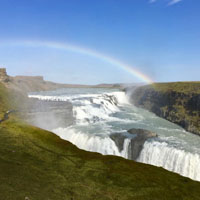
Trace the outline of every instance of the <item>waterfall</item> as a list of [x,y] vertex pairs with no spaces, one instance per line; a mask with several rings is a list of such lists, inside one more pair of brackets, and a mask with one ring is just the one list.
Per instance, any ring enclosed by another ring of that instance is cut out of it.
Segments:
[[60,128],[53,130],[53,132],[63,139],[69,141],[81,149],[88,150],[86,151],[96,152],[100,153],[104,155],[114,155],[123,157],[128,159],[128,148],[130,143],[130,139],[125,139],[124,142],[122,151],[120,152],[118,147],[117,147],[115,143],[111,138],[107,136],[103,137],[93,135],[85,134],[79,131],[80,132],[76,132],[76,130],[72,128]]
[[[60,92],[59,91],[53,92],[33,94],[29,95],[30,98],[35,98],[46,101],[69,101],[73,106],[73,118],[75,119],[75,123],[69,127],[64,128],[58,127],[52,131],[63,139],[71,142],[81,149],[100,153],[104,155],[114,155],[123,157],[127,159],[135,159],[136,161],[161,167],[198,181],[200,181],[200,150],[199,148],[200,138],[185,131],[171,123],[159,118],[148,112],[130,105],[127,97],[123,91],[104,91],[100,89],[80,89],[66,89]],[[132,134],[132,136],[128,135],[127,130],[136,127],[154,131],[159,135],[157,139],[146,140],[143,142],[136,140]]]
[[152,141],[150,142],[146,141],[144,145],[143,149],[140,154],[140,155],[137,160],[139,162],[145,163],[153,165],[162,167],[168,170],[175,172],[192,179],[200,181],[200,158],[199,154],[195,153],[190,153],[183,150],[180,150],[172,146],[170,146],[165,142]]

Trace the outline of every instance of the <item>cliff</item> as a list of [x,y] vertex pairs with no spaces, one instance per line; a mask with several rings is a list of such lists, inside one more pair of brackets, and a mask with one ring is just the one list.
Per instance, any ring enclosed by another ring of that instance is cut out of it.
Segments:
[[200,135],[200,82],[175,82],[173,83],[157,83],[150,85],[139,87],[134,90],[131,96],[131,100],[135,105],[146,109],[154,113],[158,116],[166,119],[181,126],[186,130],[193,133]]
[[5,68],[0,68],[0,82],[3,82],[4,83],[9,81],[9,76],[7,75],[6,70]]

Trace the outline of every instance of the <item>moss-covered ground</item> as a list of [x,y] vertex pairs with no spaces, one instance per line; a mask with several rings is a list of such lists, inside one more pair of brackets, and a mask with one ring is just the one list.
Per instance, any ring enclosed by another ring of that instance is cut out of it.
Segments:
[[[191,200],[200,199],[200,183],[156,167],[139,163],[114,156],[103,156],[99,154],[84,151],[79,149],[70,143],[61,139],[52,133],[29,125],[20,120],[16,114],[12,113],[7,120],[0,124],[0,200],[22,200],[26,199],[33,200],[124,200]],[[2,114],[7,110],[16,108],[16,102],[21,101],[19,96],[18,100],[11,96],[14,94],[9,92],[0,84],[0,113]]]
[[193,81],[195,82],[177,82],[161,83],[155,83],[151,85],[149,85],[149,87],[153,87],[155,90],[165,92],[169,91],[173,91],[178,93],[191,94],[191,93],[200,94],[200,81],[195,81],[197,82]]

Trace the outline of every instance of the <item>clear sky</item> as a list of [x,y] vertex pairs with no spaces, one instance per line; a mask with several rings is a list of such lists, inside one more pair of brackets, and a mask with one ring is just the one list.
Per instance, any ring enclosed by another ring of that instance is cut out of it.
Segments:
[[131,66],[155,81],[181,81],[200,80],[200,0],[92,0],[0,0],[0,66],[7,67],[9,75],[44,75],[46,79],[59,82],[91,84],[102,83],[131,82],[136,82],[141,80],[122,69],[104,60],[92,56],[66,50],[39,46],[9,45],[14,41],[22,41],[26,40],[33,41],[57,42],[67,44],[74,45],[78,47],[87,48],[118,60]]

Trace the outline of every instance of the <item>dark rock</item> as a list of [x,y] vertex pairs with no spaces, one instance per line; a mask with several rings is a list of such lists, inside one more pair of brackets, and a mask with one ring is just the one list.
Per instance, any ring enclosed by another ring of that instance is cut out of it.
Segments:
[[9,82],[9,76],[8,76],[5,68],[0,68],[0,82],[6,83]]
[[156,83],[156,84],[139,87],[132,92],[131,99],[132,103],[139,107],[146,109],[154,113],[158,116],[166,119],[176,124],[193,133],[200,135],[200,82],[180,82],[176,83]]
[[120,152],[123,150],[124,141],[126,138],[126,136],[120,133],[115,133],[111,135],[110,134],[110,138],[114,141]]
[[117,133],[111,134],[110,138],[114,141],[120,152],[122,151],[124,146],[124,142],[126,138],[129,138],[131,141],[128,148],[128,159],[135,160],[137,159],[143,147],[143,145],[145,142],[147,140],[154,137],[157,137],[157,134],[147,130],[141,129],[137,129],[133,128],[129,130],[128,129],[127,133]]
[[134,160],[136,160],[140,153],[146,140],[148,140],[150,138],[157,137],[157,134],[153,132],[147,130],[141,129],[137,129],[131,128],[133,129],[128,130],[128,133],[135,135],[135,137],[131,139],[131,141],[129,149],[129,159]]
[[133,128],[127,131],[127,132],[131,134],[136,134],[138,138],[146,138],[157,137],[157,134],[148,130],[141,129],[137,129]]

